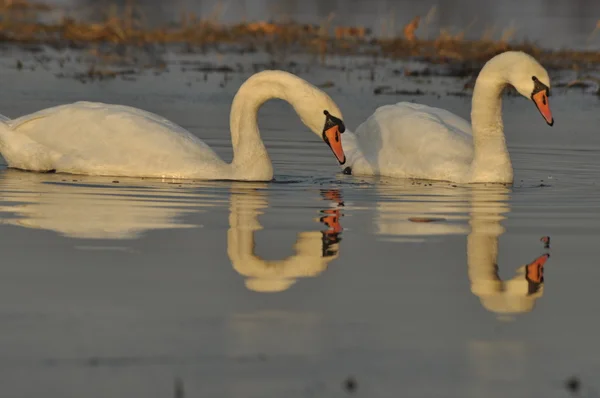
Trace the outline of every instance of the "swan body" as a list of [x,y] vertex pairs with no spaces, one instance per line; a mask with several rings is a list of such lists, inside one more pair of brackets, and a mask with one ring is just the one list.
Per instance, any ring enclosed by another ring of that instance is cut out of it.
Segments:
[[234,157],[231,164],[225,162],[204,142],[182,127],[158,115],[128,106],[86,102],[81,102],[53,107],[15,119],[0,118],[0,151],[9,167],[33,171],[52,171],[76,174],[140,177],[245,180],[269,181],[273,176],[273,168],[257,127],[257,113],[262,104],[272,98],[284,99],[291,104],[306,126],[328,143],[341,163],[345,160],[339,136],[344,130],[341,112],[328,95],[300,78],[283,71],[264,71],[251,76],[240,88],[233,101],[230,120]]
[[346,157],[345,172],[357,175],[378,175],[401,178],[411,178],[450,181],[462,183],[487,182],[513,183],[513,170],[505,140],[502,120],[501,95],[507,85],[513,85],[520,94],[533,100],[548,124],[552,125],[553,121],[548,102],[550,82],[547,71],[532,57],[524,53],[510,51],[495,56],[485,64],[476,81],[472,102],[471,123],[449,111],[425,105],[404,102],[382,106],[353,132],[348,132],[341,137]]

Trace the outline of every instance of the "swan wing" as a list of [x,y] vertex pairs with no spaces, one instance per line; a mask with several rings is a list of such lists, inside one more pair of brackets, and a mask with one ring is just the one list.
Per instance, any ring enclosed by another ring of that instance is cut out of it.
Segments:
[[369,167],[378,174],[396,177],[447,180],[460,180],[456,177],[468,172],[473,156],[473,146],[471,126],[466,120],[445,110],[424,105],[402,102],[397,104],[381,106],[362,124],[356,130],[356,140]]
[[[50,108],[6,122],[10,130],[15,133],[10,141],[13,146],[22,144],[22,151],[8,151],[16,153],[11,157],[20,156],[19,164],[26,163],[26,159],[40,156],[40,148],[45,148],[51,155],[52,168],[58,171],[87,174],[140,176],[157,177],[181,177],[217,173],[226,165],[210,147],[201,140],[180,126],[158,115],[135,108],[126,106],[86,102],[79,102]],[[28,154],[28,150],[33,142],[37,151]]]

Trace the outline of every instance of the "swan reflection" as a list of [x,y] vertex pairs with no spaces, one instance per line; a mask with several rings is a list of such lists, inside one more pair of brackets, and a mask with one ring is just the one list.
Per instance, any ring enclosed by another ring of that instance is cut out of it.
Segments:
[[203,206],[211,206],[208,200],[199,204],[197,198],[203,195],[175,188],[168,184],[157,184],[153,186],[145,181],[133,180],[129,184],[127,180],[120,179],[118,184],[111,179],[101,178],[32,173],[14,170],[5,170],[0,173],[0,223],[36,229],[53,231],[61,235],[72,238],[97,239],[135,239],[148,230],[159,229],[187,228],[196,226],[182,222],[183,216],[189,213],[196,212]]
[[325,270],[330,262],[338,257],[342,228],[340,222],[341,212],[338,207],[343,205],[340,193],[336,190],[322,191],[321,195],[335,207],[322,210],[321,216],[318,220],[328,228],[323,231],[307,231],[298,233],[294,248],[295,254],[281,260],[265,260],[255,254],[255,232],[262,229],[258,218],[268,206],[267,193],[256,189],[257,183],[251,187],[247,184],[234,185],[231,195],[229,223],[230,227],[227,236],[228,255],[235,271],[246,277],[245,284],[248,289],[257,292],[280,292],[286,290],[300,278],[317,276]]
[[[509,210],[508,202],[509,196],[507,187],[497,187],[488,189],[481,188],[472,190],[472,200],[470,220],[471,231],[468,236],[467,241],[468,272],[472,293],[478,297],[484,308],[497,314],[524,313],[532,310],[537,299],[542,297],[544,280],[543,275],[544,266],[549,256],[546,252],[532,261],[519,267],[516,271],[515,276],[508,280],[503,280],[499,277],[497,261],[498,253],[498,239],[504,232],[504,228],[499,224]],[[537,244],[536,240],[532,241]]]
[[[467,268],[471,292],[480,299],[482,306],[486,309],[497,314],[525,313],[532,310],[537,299],[542,298],[544,285],[543,270],[549,255],[545,253],[518,268],[511,279],[503,280],[498,276],[498,239],[505,231],[501,222],[510,211],[509,202],[509,189],[504,186],[479,186],[459,187],[442,184],[423,185],[385,186],[379,187],[385,200],[378,203],[375,221],[377,231],[388,240],[409,242],[414,241],[422,241],[427,237],[439,235],[467,234]],[[538,239],[533,239],[532,244],[539,244]],[[468,218],[468,226],[463,222]]]

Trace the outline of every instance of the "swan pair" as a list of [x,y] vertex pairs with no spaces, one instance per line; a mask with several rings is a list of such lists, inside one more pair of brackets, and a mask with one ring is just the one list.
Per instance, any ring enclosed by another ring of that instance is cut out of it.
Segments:
[[261,181],[270,181],[273,177],[272,164],[260,135],[257,123],[257,111],[268,99],[279,98],[290,103],[305,125],[329,146],[345,173],[359,175],[380,175],[394,177],[452,181],[461,183],[482,182],[512,183],[513,172],[504,137],[501,110],[501,95],[506,85],[512,85],[522,95],[532,100],[549,125],[554,124],[548,101],[550,82],[548,73],[533,57],[521,52],[504,52],[488,61],[477,78],[474,91],[471,116],[472,124],[446,110],[406,102],[381,107],[352,133],[346,130],[341,111],[327,94],[300,78],[282,71],[264,71],[251,76],[240,88],[234,98],[230,115],[230,125],[234,157],[232,163],[226,163],[204,142],[180,126],[158,115],[127,106],[80,102],[50,108],[12,120],[4,117],[0,119],[0,152],[10,167],[32,171],[114,176]]

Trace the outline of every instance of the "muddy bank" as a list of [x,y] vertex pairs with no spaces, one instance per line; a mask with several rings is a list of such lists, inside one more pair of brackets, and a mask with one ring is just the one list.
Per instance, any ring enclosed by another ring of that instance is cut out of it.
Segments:
[[[120,8],[113,8],[105,15],[93,20],[65,17],[67,13],[44,4],[21,0],[0,3],[0,51],[9,57],[8,65],[24,71],[40,68],[51,71],[57,78],[74,78],[82,82],[116,79],[133,80],[142,73],[162,74],[173,71],[207,74],[217,73],[225,76],[238,73],[247,74],[266,69],[283,69],[295,72],[323,68],[345,71],[367,71],[373,83],[372,92],[376,95],[407,95],[440,94],[422,87],[397,89],[393,84],[378,84],[373,76],[383,69],[393,79],[405,79],[424,86],[433,78],[459,78],[462,83],[456,89],[444,91],[448,95],[469,96],[475,79],[484,62],[498,53],[509,50],[520,50],[532,54],[550,71],[557,87],[568,89],[583,87],[591,93],[597,93],[594,71],[600,64],[600,51],[577,51],[545,49],[531,43],[512,41],[510,32],[504,32],[496,39],[486,33],[480,40],[466,40],[461,33],[452,35],[443,29],[434,40],[421,40],[419,34],[420,16],[405,25],[397,37],[380,39],[365,27],[335,25],[328,19],[317,25],[303,24],[292,21],[265,21],[224,24],[217,18],[198,19],[193,13],[183,12],[180,21],[157,27],[148,25],[133,4]],[[324,80],[324,88],[333,84]]]
[[475,68],[497,53],[509,50],[523,50],[533,55],[550,68],[588,68],[600,64],[600,51],[574,51],[543,48],[529,42],[517,42],[512,39],[514,32],[505,28],[496,38],[490,31],[484,32],[479,40],[466,40],[465,36],[466,26],[462,32],[453,34],[443,28],[434,39],[422,39],[420,29],[423,24],[420,16],[416,16],[393,37],[378,37],[368,28],[361,26],[346,26],[333,22],[333,15],[317,24],[303,24],[290,19],[278,21],[255,21],[225,24],[216,15],[200,19],[191,12],[182,11],[180,20],[159,26],[147,24],[143,14],[132,1],[123,7],[111,7],[102,15],[89,19],[71,17],[68,10],[63,10],[41,3],[30,3],[25,0],[13,0],[0,2],[0,43],[20,45],[43,45],[58,49],[70,48],[95,52],[99,55],[118,52],[121,47],[134,47],[150,52],[168,51],[186,53],[203,53],[211,51],[250,53],[257,52],[315,54],[322,63],[329,56],[370,56],[391,59],[414,59],[437,64],[450,64],[469,63],[471,68]]

